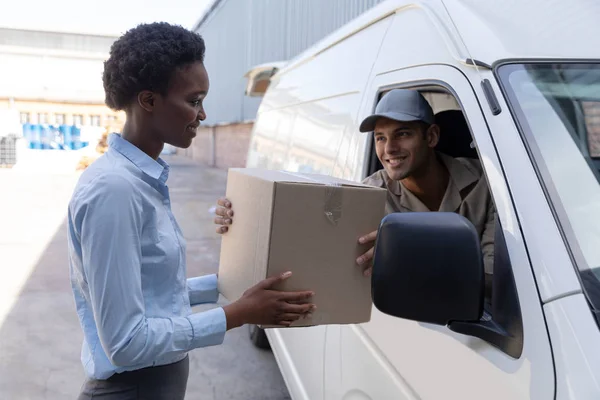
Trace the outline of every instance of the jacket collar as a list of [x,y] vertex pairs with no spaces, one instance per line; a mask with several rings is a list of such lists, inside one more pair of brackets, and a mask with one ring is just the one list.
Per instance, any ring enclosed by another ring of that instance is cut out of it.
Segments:
[[[454,212],[459,208],[462,202],[461,192],[468,187],[479,180],[479,176],[459,160],[441,153],[436,153],[449,172],[449,181],[439,211],[446,212]],[[388,189],[394,194],[400,197],[400,206],[407,211],[422,212],[431,211],[411,192],[399,181],[391,180],[385,171],[382,172],[386,180]]]

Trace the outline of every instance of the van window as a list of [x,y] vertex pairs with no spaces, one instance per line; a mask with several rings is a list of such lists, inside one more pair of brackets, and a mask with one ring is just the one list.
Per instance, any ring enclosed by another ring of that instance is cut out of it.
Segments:
[[[461,108],[460,103],[446,88],[436,86],[414,89],[420,91],[431,106],[435,116],[435,123],[440,129],[440,136],[439,141],[435,149],[445,164],[448,164],[447,158],[457,160],[462,167],[453,171],[465,171],[462,178],[458,176],[451,177],[455,182],[459,182],[466,176],[470,176],[469,171],[478,170],[487,186],[485,174],[479,162],[479,156],[473,140],[469,125]],[[460,197],[468,206],[464,209],[479,210],[475,212],[466,211],[465,217],[470,218],[480,235],[486,268],[489,273],[491,265],[496,271],[496,259],[494,255],[494,249],[496,238],[494,226],[500,226],[495,220],[490,224],[486,223],[486,216],[495,216],[495,211],[491,199],[491,192],[487,185],[488,195],[480,196],[474,191],[480,191],[476,188],[478,180],[460,189]],[[369,175],[373,174],[384,167],[377,158],[375,140],[371,144],[371,153],[369,163]],[[492,300],[491,292],[492,282],[488,279],[486,292],[488,303]],[[487,204],[475,204],[480,197]],[[368,177],[364,183],[370,183]],[[487,212],[490,207],[492,212]],[[390,211],[400,211],[395,209]]]
[[540,175],[542,181],[578,268],[582,284],[589,301],[597,315],[600,311],[600,126],[600,64],[548,63],[532,63],[528,64],[511,64],[499,66],[496,71],[501,85]]

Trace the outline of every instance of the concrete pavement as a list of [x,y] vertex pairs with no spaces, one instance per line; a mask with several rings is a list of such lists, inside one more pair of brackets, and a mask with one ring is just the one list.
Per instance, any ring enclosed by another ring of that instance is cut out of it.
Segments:
[[[75,399],[85,377],[79,359],[82,335],[77,318],[68,277],[66,225],[66,206],[79,174],[0,170],[0,399]],[[190,374],[186,399],[279,400],[290,398],[271,353],[254,348],[248,340],[246,327],[228,333],[222,346],[193,350],[191,354]],[[166,160],[173,166],[168,184],[171,192],[173,210],[187,239],[188,276],[194,276],[217,272],[220,241],[214,230],[209,209],[225,190],[226,171],[205,168],[184,158],[169,155]]]

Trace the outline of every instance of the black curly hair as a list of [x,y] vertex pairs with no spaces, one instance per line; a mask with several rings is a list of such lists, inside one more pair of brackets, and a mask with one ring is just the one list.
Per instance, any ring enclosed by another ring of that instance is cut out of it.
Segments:
[[205,45],[203,37],[180,26],[159,22],[161,23],[142,24],[128,31],[111,45],[109,60],[104,62],[103,81],[106,105],[116,111],[126,110],[131,102],[140,91],[149,90],[165,94],[170,79],[174,71],[178,68],[191,63],[204,61]]

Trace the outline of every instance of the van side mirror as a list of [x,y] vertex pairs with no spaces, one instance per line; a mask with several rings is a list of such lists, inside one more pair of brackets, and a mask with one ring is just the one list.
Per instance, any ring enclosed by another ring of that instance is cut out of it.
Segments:
[[471,221],[455,213],[429,212],[423,213],[411,212],[389,214],[381,222],[375,249],[372,282],[372,297],[374,305],[382,312],[389,315],[402,318],[441,325],[447,325],[454,321],[479,321],[483,313],[484,293],[484,269],[479,237]]
[[245,95],[252,97],[262,97],[266,92],[270,84],[270,80],[275,73],[286,64],[283,62],[273,62],[255,66],[247,72],[244,76],[247,80]]

